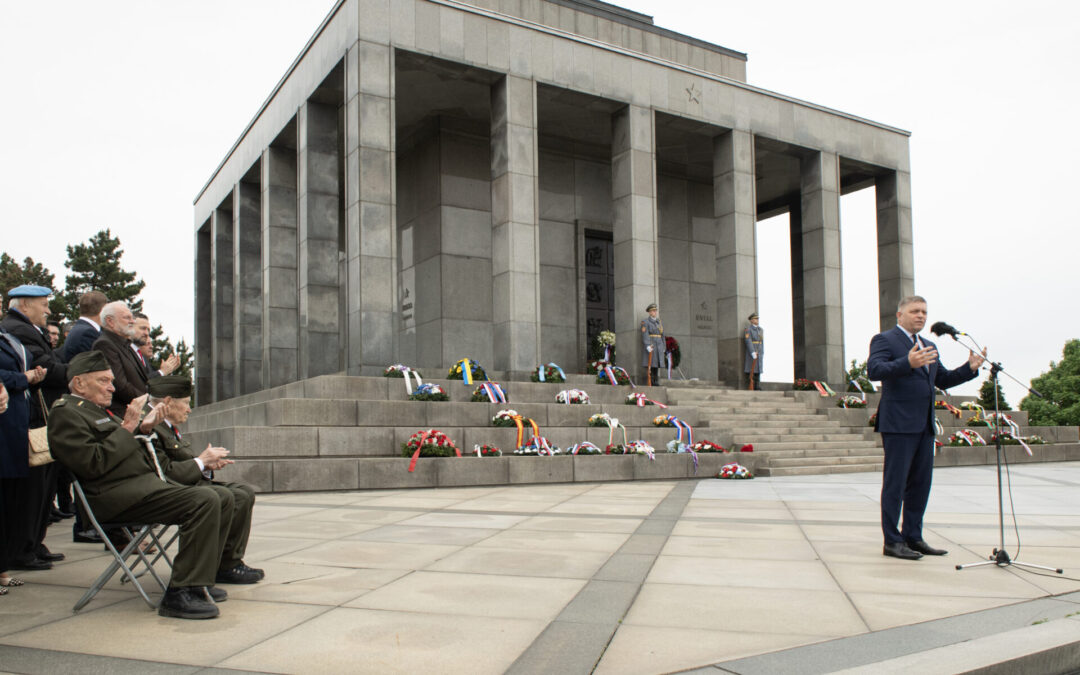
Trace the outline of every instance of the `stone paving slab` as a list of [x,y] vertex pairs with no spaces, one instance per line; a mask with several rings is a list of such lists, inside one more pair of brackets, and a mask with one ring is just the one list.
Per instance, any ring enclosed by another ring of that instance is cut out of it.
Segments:
[[[69,521],[52,526],[46,543],[69,558],[50,571],[16,573],[28,583],[0,599],[0,670],[7,672],[227,672],[658,673],[698,669],[708,672],[813,672],[925,663],[922,652],[1026,628],[1039,621],[1062,619],[1080,608],[1080,463],[1012,466],[1012,492],[1022,539],[1021,560],[1067,568],[1064,577],[991,566],[957,572],[954,565],[984,559],[998,542],[994,467],[937,468],[927,519],[927,539],[950,550],[949,556],[912,562],[883,558],[877,504],[879,473],[724,481],[707,479],[259,495],[247,560],[267,569],[267,580],[253,586],[223,586],[231,593],[217,621],[187,622],[160,618],[116,578],[78,615],[70,608],[107,560],[100,547],[70,543]],[[1070,629],[1080,643],[1080,620],[1034,636],[1068,655]],[[975,650],[945,651],[951,663],[978,662]],[[1008,528],[1005,548],[1016,555],[1015,533]],[[1009,663],[1012,656],[999,650],[994,657]]]

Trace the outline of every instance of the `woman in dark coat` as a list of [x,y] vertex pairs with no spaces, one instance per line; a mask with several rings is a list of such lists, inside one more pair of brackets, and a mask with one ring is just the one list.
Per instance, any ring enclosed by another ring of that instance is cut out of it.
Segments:
[[23,483],[28,475],[28,436],[30,413],[28,390],[30,386],[40,381],[46,372],[41,368],[26,370],[29,355],[16,338],[0,328],[0,381],[8,395],[7,405],[0,410],[0,594],[5,594],[10,587],[22,585],[21,581],[7,575],[6,571],[11,565],[15,554],[14,547],[22,544],[21,538],[14,535],[24,529],[19,525],[27,515],[22,505]]

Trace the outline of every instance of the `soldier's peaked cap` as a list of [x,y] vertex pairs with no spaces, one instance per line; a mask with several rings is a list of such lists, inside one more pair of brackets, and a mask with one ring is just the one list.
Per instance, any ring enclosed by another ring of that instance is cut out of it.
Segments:
[[178,398],[182,398],[191,397],[193,388],[191,382],[188,377],[180,375],[170,375],[150,379],[148,386],[148,390],[151,397],[156,398],[163,398],[167,397]]

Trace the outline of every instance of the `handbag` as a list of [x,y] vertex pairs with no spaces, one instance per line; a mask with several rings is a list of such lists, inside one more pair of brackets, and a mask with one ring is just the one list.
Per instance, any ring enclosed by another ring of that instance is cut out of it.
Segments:
[[43,397],[39,388],[37,393],[40,405],[46,421],[46,426],[41,427],[29,430],[29,454],[28,461],[29,467],[43,466],[54,461],[49,448],[47,433],[48,411],[45,405]]

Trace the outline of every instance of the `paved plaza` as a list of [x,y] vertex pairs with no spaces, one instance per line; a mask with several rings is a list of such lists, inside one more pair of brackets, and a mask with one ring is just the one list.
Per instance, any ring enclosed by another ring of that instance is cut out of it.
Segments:
[[[1080,463],[1022,465],[1012,469],[1012,488],[1022,541],[1021,560],[1066,568],[1064,579],[993,566],[956,572],[954,565],[984,559],[998,543],[994,467],[939,468],[927,516],[926,540],[949,549],[949,556],[909,562],[882,557],[877,501],[880,473],[764,478],[749,481],[702,480],[260,495],[246,562],[266,569],[267,580],[254,586],[231,586],[220,619],[200,622],[159,618],[128,586],[115,579],[78,615],[70,608],[108,561],[99,546],[70,544],[70,520],[54,526],[46,543],[69,558],[50,572],[18,573],[28,583],[0,599],[0,670],[11,672],[201,672],[235,670],[281,673],[394,672],[417,673],[662,673],[717,665],[729,672],[825,672],[876,663],[875,672],[889,672],[933,653],[935,664],[1005,660],[1026,644],[1080,642],[1080,592],[1080,535]],[[1016,554],[1015,533],[1008,530],[1007,551]]]

